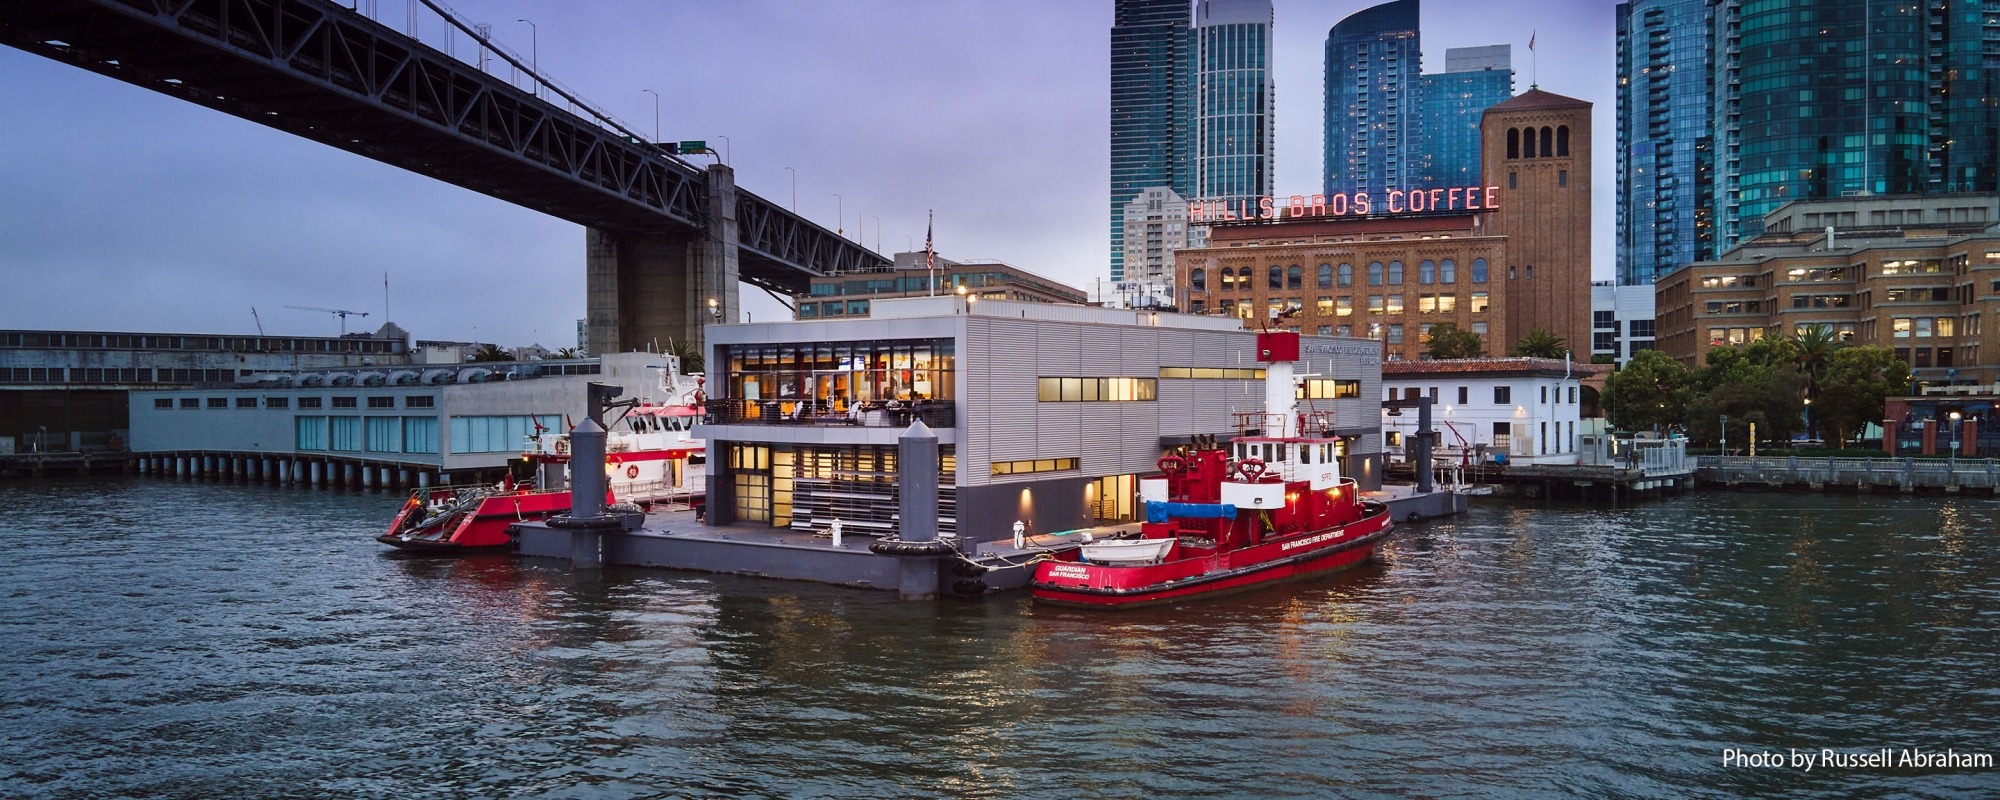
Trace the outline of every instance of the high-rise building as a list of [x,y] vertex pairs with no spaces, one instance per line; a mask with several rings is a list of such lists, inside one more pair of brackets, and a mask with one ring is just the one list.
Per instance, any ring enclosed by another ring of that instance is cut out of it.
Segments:
[[1759,234],[1764,216],[1789,201],[1873,195],[1943,192],[1991,192],[2000,189],[2000,105],[2000,73],[1987,54],[2000,46],[2000,0],[1970,0],[1960,3],[1828,2],[1801,7],[1740,0],[1633,0],[1619,6],[1620,96],[1620,280],[1641,283],[1696,260],[1708,259]]
[[1405,125],[1419,120],[1421,51],[1418,27],[1419,0],[1396,0],[1349,15],[1330,30],[1325,49],[1325,153],[1323,165],[1326,193],[1380,192],[1393,188],[1406,188],[1416,184],[1417,152],[1422,142]]
[[1123,210],[1141,190],[1159,185],[1186,194],[1191,188],[1189,122],[1190,89],[1188,52],[1191,11],[1189,0],[1116,0],[1111,38],[1111,128],[1110,275],[1113,282],[1124,281]]
[[1651,284],[1656,277],[1711,254],[1714,234],[1712,211],[1712,103],[1709,91],[1708,46],[1711,0],[1636,0],[1617,6],[1617,58],[1620,77],[1617,96],[1616,274],[1619,285]]
[[1419,183],[1437,186],[1467,186],[1477,184],[1482,175],[1480,156],[1480,121],[1485,110],[1513,96],[1510,44],[1446,49],[1446,72],[1421,76],[1419,96],[1421,127],[1416,136],[1421,146],[1416,154]]
[[1232,208],[1255,208],[1260,199],[1274,196],[1274,85],[1272,77],[1272,28],[1274,13],[1270,0],[1199,0],[1192,34],[1193,100],[1191,123],[1194,181],[1189,198],[1220,202]]
[[1148,187],[1137,196],[1124,210],[1126,270],[1120,293],[1126,307],[1179,307],[1178,295],[1186,294],[1175,290],[1175,252],[1188,246],[1188,204],[1185,198],[1166,187]]

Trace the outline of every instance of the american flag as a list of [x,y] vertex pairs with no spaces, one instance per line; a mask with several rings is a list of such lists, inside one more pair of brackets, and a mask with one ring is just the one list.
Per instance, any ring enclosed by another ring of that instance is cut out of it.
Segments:
[[927,224],[925,259],[926,268],[929,273],[929,283],[931,287],[931,293],[935,295],[935,264],[933,244],[934,211],[928,211]]
[[1528,44],[1528,47],[1532,52],[1535,48],[1536,31],[1531,31],[1531,36],[1530,41]]

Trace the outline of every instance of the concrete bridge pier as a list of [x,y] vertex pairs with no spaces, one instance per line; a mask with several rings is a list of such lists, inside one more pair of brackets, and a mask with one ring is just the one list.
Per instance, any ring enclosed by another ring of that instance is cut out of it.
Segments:
[[702,327],[717,320],[708,303],[714,300],[722,322],[739,322],[738,228],[733,170],[725,165],[711,165],[706,172],[708,218],[705,231],[685,234],[620,234],[597,229],[586,230],[586,323],[589,352],[596,354],[666,349],[669,341],[700,347],[705,342]]

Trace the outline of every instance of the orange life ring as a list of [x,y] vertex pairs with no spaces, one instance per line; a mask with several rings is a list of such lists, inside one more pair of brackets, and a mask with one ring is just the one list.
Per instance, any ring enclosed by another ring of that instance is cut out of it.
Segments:
[[628,465],[626,472],[626,477],[629,479],[636,479],[639,474],[639,468],[635,465]]
[[554,451],[556,455],[561,456],[568,455],[569,451],[569,442],[567,438],[557,438],[554,443]]

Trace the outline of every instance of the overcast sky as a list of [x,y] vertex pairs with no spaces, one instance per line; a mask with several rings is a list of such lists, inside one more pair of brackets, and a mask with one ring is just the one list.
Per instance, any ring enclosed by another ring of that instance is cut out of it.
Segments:
[[[937,250],[954,259],[998,259],[1090,290],[1108,271],[1108,94],[1110,0],[848,1],[763,0],[555,3],[514,0],[456,0],[452,6],[561,83],[645,133],[653,128],[655,89],[664,139],[706,139],[728,154],[740,186],[784,205],[796,201],[800,213],[887,252],[923,246],[926,209],[935,209]],[[340,320],[289,305],[365,310],[348,328],[373,329],[383,321],[385,271],[390,317],[422,338],[571,346],[584,301],[582,227],[13,49],[0,52],[0,274],[6,286],[0,328],[254,334],[253,306],[272,335],[332,335]],[[1425,72],[1442,71],[1446,47],[1513,44],[1518,93],[1533,80],[1529,37],[1535,34],[1541,89],[1594,102],[1594,275],[1612,276],[1615,48],[1613,1],[1425,0],[1422,16]],[[1323,49],[1329,27],[1370,2],[1276,0],[1277,193],[1310,194],[1321,185]],[[411,0],[360,0],[401,30]],[[745,289],[745,308],[760,321],[783,313],[762,291]],[[425,14],[418,34],[440,48],[442,25]]]

